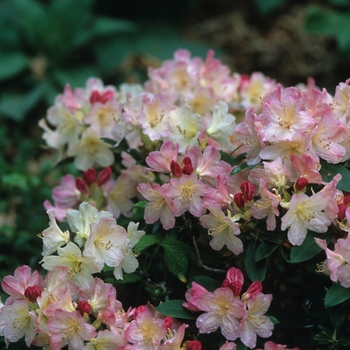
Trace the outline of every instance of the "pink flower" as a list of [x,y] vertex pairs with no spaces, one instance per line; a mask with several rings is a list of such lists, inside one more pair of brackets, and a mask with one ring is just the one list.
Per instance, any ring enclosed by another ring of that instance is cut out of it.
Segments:
[[244,305],[242,301],[234,297],[233,292],[228,288],[218,288],[212,293],[208,292],[203,294],[197,301],[198,306],[204,313],[197,318],[196,325],[201,333],[210,333],[220,328],[223,335],[227,340],[234,341],[239,335],[239,319],[245,316]]
[[243,250],[243,244],[241,240],[237,237],[240,233],[239,226],[234,222],[235,218],[231,216],[231,214],[228,210],[228,216],[225,216],[221,209],[213,206],[210,210],[210,214],[204,215],[200,218],[200,222],[202,226],[209,229],[208,234],[214,237],[210,242],[210,246],[215,250],[220,250],[226,245],[228,249],[236,255],[240,254]]
[[165,325],[164,320],[155,317],[154,313],[146,306],[141,306],[136,309],[134,317],[134,321],[129,324],[125,330],[125,334],[128,341],[131,345],[126,346],[125,349],[131,350],[134,349],[136,350],[141,349],[157,349],[160,345],[161,340],[165,337],[167,331]]
[[86,323],[86,320],[76,311],[70,312],[58,309],[56,309],[53,317],[49,319],[47,325],[48,329],[48,333],[50,336],[50,345],[52,350],[59,350],[68,344],[70,350],[80,350],[84,348],[84,341],[89,341],[97,335],[95,328],[91,325]]
[[264,344],[264,349],[255,349],[258,350],[299,350],[299,348],[296,348],[296,347],[292,349],[287,348],[286,345],[277,344],[271,341],[269,341]]
[[196,312],[201,310],[197,305],[197,301],[200,299],[203,294],[208,293],[208,292],[204,287],[199,284],[195,282],[192,282],[191,288],[186,291],[185,295],[187,302],[183,303],[183,306],[193,312]]
[[197,217],[201,216],[207,210],[203,205],[203,201],[202,197],[205,195],[206,185],[199,181],[196,174],[188,175],[184,174],[179,178],[170,178],[170,185],[167,189],[167,194],[173,198],[175,214],[175,216],[179,216],[188,210],[191,214]]
[[4,336],[7,342],[16,342],[24,336],[27,347],[30,347],[31,343],[34,338],[36,334],[37,323],[37,319],[35,311],[30,311],[27,300],[15,300],[12,304],[3,306],[0,310],[0,336]]
[[239,336],[243,344],[247,346],[251,349],[255,347],[256,343],[257,335],[264,338],[271,336],[274,326],[272,322],[269,317],[264,315],[269,307],[272,299],[272,295],[268,294],[266,295],[259,292],[256,294],[246,302],[246,306],[247,310],[245,314],[240,323],[239,332]]
[[4,292],[11,296],[6,300],[6,305],[12,304],[16,300],[25,299],[25,292],[28,287],[38,286],[42,290],[44,287],[44,282],[43,278],[38,271],[31,272],[31,268],[25,265],[18,268],[14,271],[14,276],[5,276],[1,282],[1,286]]
[[174,204],[168,196],[167,187],[156,184],[152,185],[148,184],[142,183],[137,186],[138,191],[149,201],[145,208],[145,219],[146,223],[151,224],[155,222],[160,219],[164,229],[167,230],[175,226],[175,217],[173,213],[174,208]]

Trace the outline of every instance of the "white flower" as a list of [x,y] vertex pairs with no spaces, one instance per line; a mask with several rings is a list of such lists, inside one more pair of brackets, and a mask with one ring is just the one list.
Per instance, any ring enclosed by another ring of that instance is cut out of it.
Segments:
[[84,202],[79,205],[79,210],[75,210],[71,209],[67,211],[67,220],[71,230],[76,234],[74,241],[81,247],[88,238],[90,234],[90,224],[98,222],[100,218],[105,217],[113,218],[113,216],[110,212],[106,211],[99,211],[94,207],[87,202]]
[[198,113],[193,114],[191,109],[188,105],[184,105],[183,107],[175,109],[169,113],[169,118],[171,129],[171,135],[168,137],[174,142],[180,144],[179,151],[181,153],[185,152],[189,146],[194,146],[198,144],[198,137],[200,132],[201,126],[201,117]]
[[81,170],[85,170],[89,168],[94,166],[95,163],[101,167],[105,167],[109,166],[113,163],[114,159],[113,153],[111,149],[112,146],[101,140],[99,136],[96,131],[89,127],[83,134],[81,140],[73,144],[68,148],[67,155],[70,157],[75,157],[74,163],[77,169]]
[[228,113],[228,108],[227,104],[220,101],[218,105],[214,106],[213,111],[213,116],[210,125],[207,130],[207,135],[212,138],[220,144],[222,148],[229,148],[231,145],[229,141],[229,136],[233,134],[236,126],[235,121],[236,118],[232,115]]
[[54,210],[50,209],[46,211],[50,218],[49,227],[42,232],[43,244],[43,251],[42,255],[44,256],[49,255],[55,252],[57,248],[62,246],[66,244],[70,241],[70,236],[68,231],[62,232],[60,228],[59,228],[55,219],[55,215]]

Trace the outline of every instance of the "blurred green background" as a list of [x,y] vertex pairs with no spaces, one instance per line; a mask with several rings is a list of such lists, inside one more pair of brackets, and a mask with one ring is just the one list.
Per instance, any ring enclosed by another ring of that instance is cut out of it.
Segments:
[[[38,121],[45,116],[47,108],[53,104],[56,95],[62,92],[65,84],[70,83],[73,87],[82,87],[90,76],[99,77],[107,84],[118,85],[123,82],[143,82],[147,77],[147,66],[159,66],[162,60],[172,58],[174,51],[179,48],[189,49],[193,56],[200,56],[204,58],[208,49],[214,49],[217,56],[235,72],[250,74],[255,71],[260,71],[287,86],[303,82],[310,76],[314,77],[319,87],[326,87],[332,95],[336,85],[350,77],[350,0],[248,0],[243,2],[226,0],[180,0],[172,2],[157,0],[142,1],[138,0],[123,1],[111,0],[0,0],[0,7],[0,191],[0,279],[14,271],[19,265],[27,264],[36,268],[41,258],[41,242],[37,235],[48,226],[48,219],[42,204],[45,199],[51,199],[51,188],[58,184],[60,178],[69,168],[53,168],[54,154],[44,148]],[[9,349],[22,348],[20,344],[14,344]],[[7,297],[1,293],[3,302]],[[0,340],[0,349],[5,346]]]

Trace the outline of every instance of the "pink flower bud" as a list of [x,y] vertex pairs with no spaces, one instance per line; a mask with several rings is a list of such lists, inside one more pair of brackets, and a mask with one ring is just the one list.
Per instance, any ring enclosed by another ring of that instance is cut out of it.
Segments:
[[202,349],[202,345],[200,341],[196,340],[192,340],[187,343],[187,350],[200,350]]
[[38,296],[39,297],[41,295],[42,291],[40,287],[36,285],[32,286],[27,287],[24,293],[25,297],[31,302],[35,302]]
[[100,99],[100,94],[97,90],[93,90],[90,96],[90,100],[89,98],[91,104],[92,104],[99,101]]
[[308,183],[308,179],[304,177],[301,177],[296,181],[295,186],[296,191],[300,191],[304,189]]
[[84,194],[88,194],[88,192],[85,182],[80,178],[76,178],[75,180],[76,186],[79,191]]
[[192,162],[190,156],[189,158],[188,156],[184,158],[182,163],[183,163],[184,166],[182,170],[182,173],[188,175],[192,174],[193,170]]
[[96,178],[96,170],[94,168],[90,168],[85,171],[84,172],[82,176],[84,181],[87,186],[89,186],[93,183],[95,182]]
[[108,100],[113,99],[114,95],[113,91],[108,91],[104,92],[101,96],[100,94],[99,102],[102,102],[100,103],[105,104]]
[[243,209],[244,207],[244,198],[243,193],[239,193],[241,192],[238,193],[234,195],[234,200],[233,198],[234,203],[239,207],[237,208]]
[[344,203],[340,203],[342,204],[338,205],[338,217],[337,217],[339,221],[341,221],[346,217],[345,213],[347,208],[347,205]]
[[256,281],[252,283],[244,294],[243,294],[241,299],[244,301],[248,300],[252,298],[256,295],[262,291],[262,285],[260,281]]
[[254,194],[255,190],[253,184],[247,181],[244,181],[240,186],[240,188],[243,194],[244,198],[244,202],[246,202],[251,200],[254,198]]
[[182,171],[181,167],[176,161],[172,160],[170,166],[171,173],[177,177],[181,177],[182,173]]
[[168,316],[164,318],[164,324],[167,329],[172,327],[173,321],[172,317]]
[[110,167],[106,167],[108,168],[105,168],[99,173],[97,177],[97,181],[96,181],[98,186],[101,186],[108,182],[112,175],[112,171]]
[[92,308],[92,307],[87,301],[83,300],[81,302],[80,300],[77,306],[78,311],[81,316],[84,316],[85,312],[88,315],[90,315]]
[[227,279],[225,279],[222,284],[222,287],[226,287],[231,289],[234,295],[235,296],[241,295],[240,294],[242,289],[242,285],[241,283],[237,281],[233,281],[231,282]]

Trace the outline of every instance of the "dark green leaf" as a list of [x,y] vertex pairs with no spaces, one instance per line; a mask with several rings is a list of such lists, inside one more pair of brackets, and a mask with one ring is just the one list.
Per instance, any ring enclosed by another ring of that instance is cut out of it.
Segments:
[[325,296],[325,298],[324,302],[325,308],[328,308],[339,304],[349,299],[350,299],[350,288],[346,288],[337,283],[338,284],[333,284],[328,290]]
[[136,254],[151,246],[155,244],[159,244],[159,242],[158,238],[154,235],[144,235],[146,236],[142,236],[138,243],[136,244],[135,248],[135,252]]
[[95,20],[93,28],[91,29],[94,35],[99,36],[105,36],[114,34],[119,33],[134,31],[136,29],[134,24],[131,22],[125,20],[108,18],[106,17],[100,17]]
[[136,274],[133,273],[129,274],[124,273],[123,276],[123,280],[114,280],[114,283],[120,284],[133,283],[137,282],[143,279],[142,278],[140,275]]
[[267,257],[275,251],[279,246],[279,244],[276,244],[268,241],[264,241],[262,242],[261,242],[255,251],[255,262],[258,262]]
[[330,237],[330,233],[325,233],[321,235],[318,235],[312,232],[308,231],[307,235],[302,245],[298,246],[293,246],[291,250],[290,257],[290,261],[293,263],[297,263],[305,261],[313,257],[319,253],[322,249],[317,245],[315,241],[315,237],[317,237],[328,240],[329,242]]
[[255,260],[255,243],[252,239],[248,244],[245,249],[244,254],[244,264],[246,272],[251,281],[258,281],[262,282],[265,279],[267,267],[267,259],[264,259],[256,263]]
[[188,261],[187,257],[184,251],[184,247],[188,247],[186,245],[172,237],[168,235],[162,240],[161,245],[164,249],[164,256],[165,262],[170,272],[180,279],[185,275],[187,271]]
[[268,316],[273,323],[275,325],[280,323],[277,318],[274,318],[276,317],[269,315],[265,315]]
[[285,4],[285,0],[255,0],[254,2],[257,8],[259,13],[262,15],[266,15],[278,9],[284,5]]
[[192,313],[183,307],[182,304],[186,301],[184,300],[170,300],[162,303],[158,306],[156,310],[161,314],[167,316],[184,319],[193,320],[197,318],[197,315]]
[[208,291],[212,292],[221,286],[220,282],[215,279],[212,278],[204,275],[198,275],[190,278],[189,282],[187,285],[188,288],[192,288],[191,287],[192,282],[195,282],[207,289]]
[[44,93],[44,85],[38,85],[35,89],[25,94],[3,94],[0,100],[0,113],[8,117],[17,121],[21,120],[25,117],[26,113],[38,103]]
[[342,165],[340,164],[330,164],[324,161],[321,161],[321,168],[320,173],[322,176],[323,181],[327,182],[331,182],[336,174],[341,174],[342,178],[336,187],[340,190],[350,192],[350,170],[349,170]]
[[28,60],[26,56],[19,52],[15,52],[17,53],[6,53],[8,54],[2,53],[0,56],[0,80],[11,78],[20,73],[28,67]]

